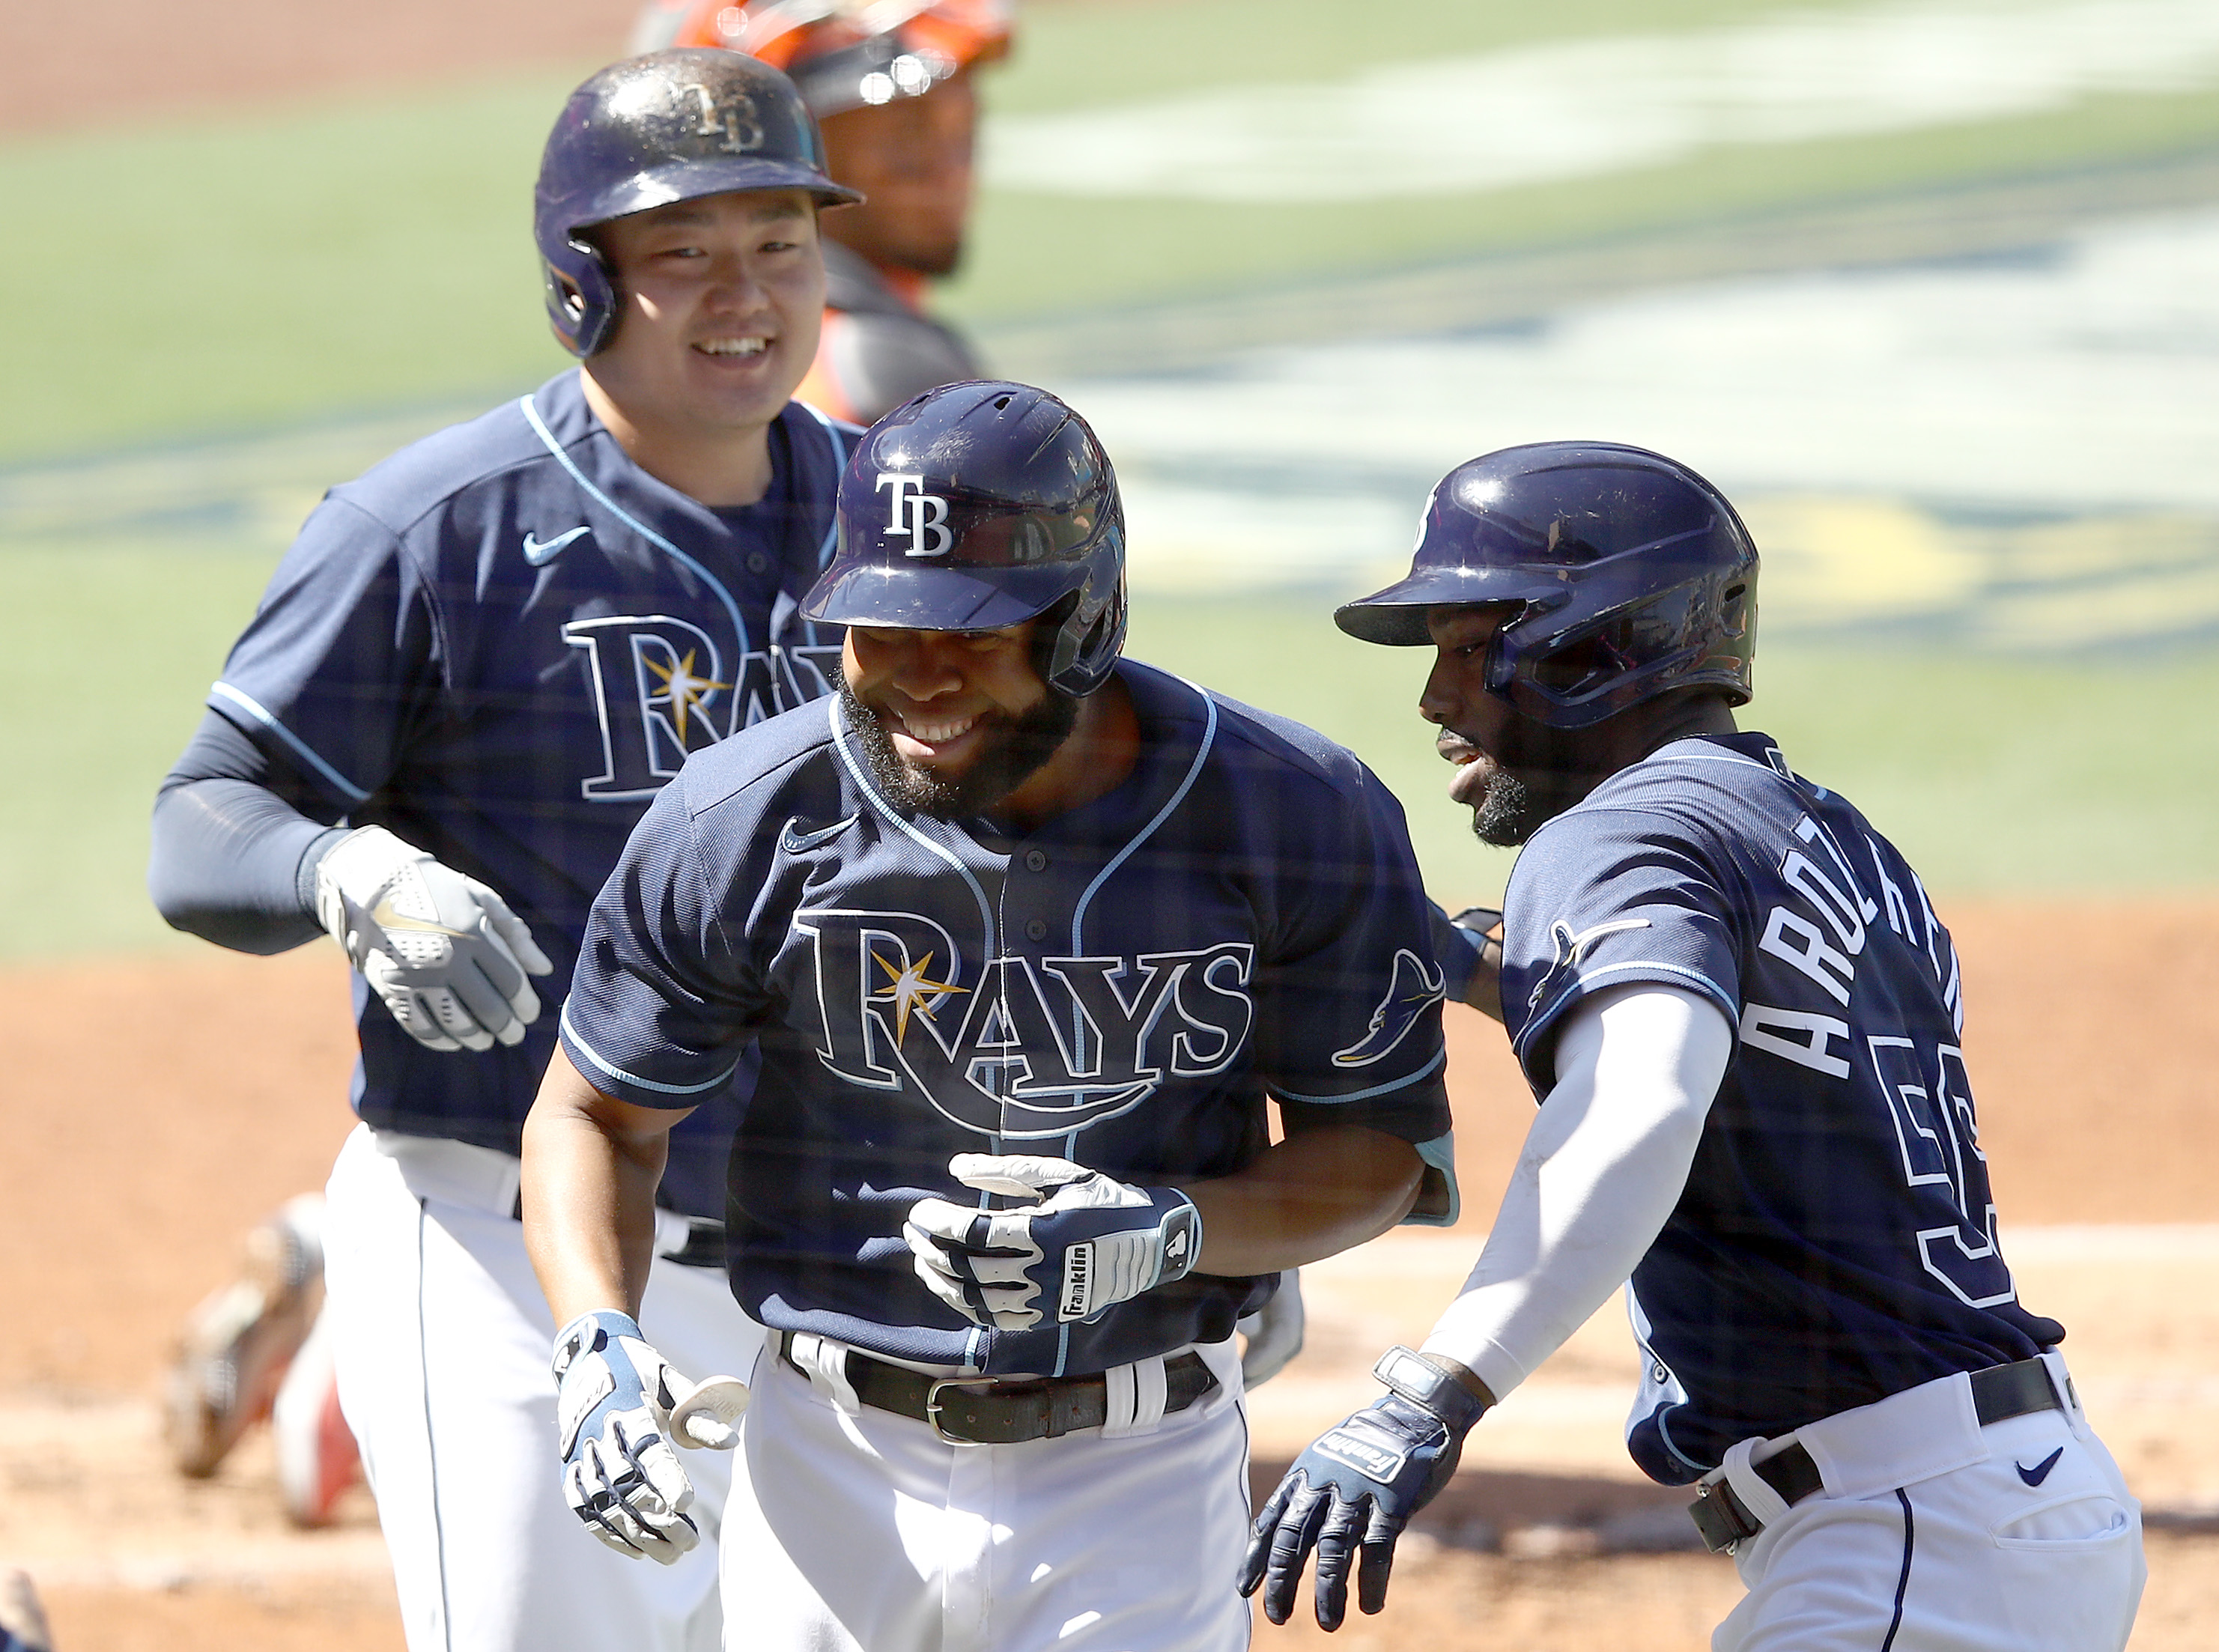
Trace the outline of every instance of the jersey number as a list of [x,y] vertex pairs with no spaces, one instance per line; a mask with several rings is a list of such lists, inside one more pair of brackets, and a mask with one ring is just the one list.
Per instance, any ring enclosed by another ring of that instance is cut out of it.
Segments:
[[1930,1063],[1923,1063],[1911,1039],[1871,1034],[1866,1039],[1874,1071],[1892,1113],[1907,1184],[1924,1190],[1952,1220],[1917,1231],[1916,1239],[1925,1270],[1966,1304],[1984,1309],[2015,1301],[2015,1287],[1996,1242],[1996,1210],[1991,1196],[1985,1155],[1979,1147],[1973,1102],[1960,1047],[1937,1044]]

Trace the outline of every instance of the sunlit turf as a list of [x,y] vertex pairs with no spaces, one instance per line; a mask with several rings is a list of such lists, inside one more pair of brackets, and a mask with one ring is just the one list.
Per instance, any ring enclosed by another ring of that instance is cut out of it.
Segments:
[[[529,198],[540,143],[568,88],[594,65],[583,63],[473,83],[165,121],[159,142],[110,131],[0,143],[0,189],[10,204],[10,266],[19,287],[0,399],[0,462],[209,432],[267,427],[310,414],[501,394],[532,384],[563,360],[544,327],[529,231]],[[2165,156],[2219,142],[2219,94],[2098,98],[2054,115],[1864,139],[1720,151],[1670,166],[1493,193],[1290,208],[991,194],[981,202],[967,270],[942,298],[973,326],[1410,265],[1767,213],[1787,205]],[[989,106],[1016,112],[1115,102],[1231,82],[1329,78],[1373,64],[1596,33],[1702,28],[1788,9],[1775,0],[1572,0],[1547,9],[1424,0],[1366,15],[1321,0],[1119,0],[1029,9],[1016,56],[985,78]]]

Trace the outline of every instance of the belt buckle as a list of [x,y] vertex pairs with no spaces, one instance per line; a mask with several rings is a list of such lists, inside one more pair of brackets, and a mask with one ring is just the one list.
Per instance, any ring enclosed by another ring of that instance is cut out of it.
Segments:
[[1695,1486],[1695,1500],[1688,1506],[1689,1514],[1709,1552],[1733,1555],[1741,1543],[1757,1535],[1763,1529],[1734,1494],[1726,1481],[1725,1471],[1722,1467],[1703,1476]]
[[990,1443],[949,1432],[942,1425],[941,1396],[947,1389],[973,1388],[991,1388],[998,1385],[998,1380],[991,1377],[935,1379],[928,1386],[924,1407],[924,1419],[936,1438],[951,1445],[979,1445]]

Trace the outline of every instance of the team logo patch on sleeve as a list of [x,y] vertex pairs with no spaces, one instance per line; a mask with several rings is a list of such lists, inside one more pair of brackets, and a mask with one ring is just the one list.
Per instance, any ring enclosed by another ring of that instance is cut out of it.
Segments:
[[1412,952],[1402,948],[1395,956],[1388,993],[1372,1014],[1365,1035],[1354,1044],[1334,1053],[1332,1063],[1338,1067],[1359,1067],[1377,1062],[1392,1052],[1415,1026],[1424,1009],[1445,997],[1445,973],[1439,966],[1428,966]]

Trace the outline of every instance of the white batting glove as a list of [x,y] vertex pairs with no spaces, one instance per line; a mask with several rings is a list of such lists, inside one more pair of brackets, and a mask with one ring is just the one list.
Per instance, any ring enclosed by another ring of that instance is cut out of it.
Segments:
[[675,1372],[644,1338],[635,1320],[612,1309],[581,1314],[557,1334],[552,1360],[558,1387],[556,1419],[566,1500],[593,1535],[618,1552],[670,1564],[698,1545],[699,1529],[687,1512],[693,1499],[693,1488],[674,1450],[674,1444],[727,1450],[739,1439],[736,1425],[747,1403],[747,1388],[736,1378],[718,1376],[694,1385]]
[[1006,1331],[1029,1330],[1047,1318],[1062,1322],[1088,1320],[1111,1306],[1184,1276],[1192,1266],[1202,1239],[1200,1216],[1191,1201],[1176,1189],[1132,1186],[1065,1158],[958,1153],[949,1163],[956,1179],[981,1191],[1038,1201],[1011,1210],[984,1211],[932,1197],[913,1205],[904,1229],[917,1276],[935,1295],[976,1323]]
[[1240,1356],[1244,1388],[1253,1390],[1279,1373],[1302,1350],[1307,1317],[1301,1292],[1299,1270],[1290,1269],[1281,1273],[1279,1288],[1260,1309],[1239,1320],[1236,1327],[1246,1339]]
[[323,856],[315,872],[317,916],[403,1028],[430,1049],[482,1051],[519,1042],[541,1007],[526,976],[548,974],[554,966],[500,895],[402,841],[382,827],[351,831]]

